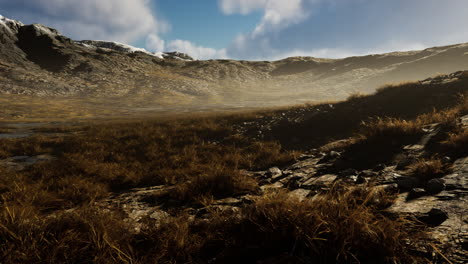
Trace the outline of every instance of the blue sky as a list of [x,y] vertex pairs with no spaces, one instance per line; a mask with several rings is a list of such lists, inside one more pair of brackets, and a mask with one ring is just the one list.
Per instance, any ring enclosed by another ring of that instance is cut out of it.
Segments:
[[262,12],[257,12],[247,15],[236,14],[236,15],[227,16],[219,9],[217,0],[160,0],[154,2],[155,6],[154,8],[165,20],[170,21],[171,30],[163,36],[168,39],[186,39],[203,46],[219,49],[221,49],[229,45],[232,40],[238,35],[244,33],[248,33],[258,22],[261,18]]
[[0,0],[0,14],[27,23],[41,23],[56,28],[64,34],[75,39],[98,39],[122,42],[144,48],[154,52],[175,50],[188,53],[198,59],[227,58],[257,60],[268,60],[279,59],[291,56],[309,56],[333,58],[384,52],[420,49],[436,46],[468,42],[468,0],[462,0],[78,0]]

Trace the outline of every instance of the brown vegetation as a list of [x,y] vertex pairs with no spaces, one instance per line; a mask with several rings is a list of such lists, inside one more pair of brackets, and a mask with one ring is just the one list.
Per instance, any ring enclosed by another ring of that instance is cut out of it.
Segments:
[[412,175],[424,181],[427,181],[431,179],[440,177],[447,173],[450,167],[445,164],[439,159],[430,159],[428,160],[421,160],[409,166],[409,170],[411,174]]
[[115,213],[101,212],[89,206],[44,217],[32,209],[12,204],[2,204],[0,235],[2,238],[0,256],[5,263],[202,263],[210,259],[214,263],[255,263],[262,261],[267,263],[280,259],[289,263],[300,263],[307,261],[322,263],[406,263],[412,259],[408,243],[423,239],[421,229],[409,228],[411,223],[402,218],[390,218],[380,213],[381,209],[388,205],[392,198],[382,193],[370,192],[364,189],[356,189],[351,191],[334,190],[319,199],[300,201],[283,193],[268,194],[253,204],[244,208],[238,215],[234,215],[212,212],[213,216],[210,221],[198,220],[190,220],[183,214],[168,218],[159,225],[149,220],[147,228],[138,233],[127,232],[128,228]]
[[[357,131],[353,138],[338,144],[326,146],[327,151],[337,146],[344,151],[343,158],[355,167],[391,162],[394,154],[407,144],[416,144],[426,126],[436,122],[441,123],[445,133],[432,144],[444,153],[455,157],[466,154],[467,132],[456,125],[456,120],[467,113],[467,99],[455,106],[456,99],[447,92],[443,94],[446,101],[431,104],[426,99],[408,113],[412,100],[403,99],[400,106],[394,106],[395,99],[391,94],[400,95],[409,87],[382,90],[373,96],[355,96],[350,101],[325,106],[327,110],[306,120],[305,124],[294,126],[287,124],[273,129],[289,127],[280,133],[272,132],[265,141],[241,132],[236,128],[259,118],[257,113],[203,117],[182,118],[162,121],[133,121],[66,128],[41,128],[39,132],[67,133],[67,136],[36,136],[20,139],[0,139],[0,159],[21,155],[53,154],[56,160],[33,165],[20,172],[0,168],[0,256],[2,263],[205,263],[270,262],[274,259],[290,263],[316,262],[321,263],[404,263],[417,262],[407,244],[420,242],[420,229],[410,222],[397,216],[386,214],[383,209],[392,203],[392,197],[363,188],[344,190],[336,188],[320,197],[300,201],[281,193],[266,194],[235,212],[210,211],[211,219],[191,219],[183,213],[175,213],[160,223],[148,219],[147,226],[137,233],[123,220],[120,211],[104,211],[95,204],[113,193],[126,191],[132,188],[160,185],[172,186],[167,197],[181,203],[195,203],[203,207],[215,199],[250,194],[260,194],[256,181],[241,170],[260,170],[291,163],[299,152],[284,150],[276,140],[288,143],[291,137],[305,135],[312,138],[301,147],[324,143],[339,136],[349,137]],[[440,176],[447,168],[433,152],[428,158],[410,167],[412,174],[427,179]],[[296,108],[261,113],[263,117],[280,115]],[[388,103],[384,105],[382,95],[387,93]],[[401,106],[404,114],[394,110]]]

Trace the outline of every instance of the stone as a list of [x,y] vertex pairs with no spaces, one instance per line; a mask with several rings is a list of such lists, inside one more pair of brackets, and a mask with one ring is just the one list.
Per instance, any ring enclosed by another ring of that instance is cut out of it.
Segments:
[[301,201],[308,197],[310,195],[311,191],[312,190],[302,189],[297,189],[289,193],[290,197],[293,197],[299,199]]
[[339,158],[342,155],[339,152],[335,151],[331,151],[325,155],[319,162],[320,163],[328,162],[328,161]]
[[375,172],[370,170],[366,170],[362,171],[357,175],[363,177],[368,177],[370,178],[378,176],[378,173]]
[[242,203],[241,199],[233,198],[234,197],[229,197],[227,198],[221,199],[214,202],[213,204],[216,205],[224,205],[237,206],[241,204],[243,204]]
[[408,167],[408,166],[417,162],[417,158],[411,156],[407,156],[409,157],[404,158],[398,162],[397,166],[396,167],[397,170],[402,170]]
[[426,195],[428,193],[422,188],[412,188],[407,197],[408,200],[410,200],[418,198]]
[[384,164],[379,164],[375,166],[373,170],[376,171],[381,171],[385,169],[386,169],[386,165]]
[[352,168],[344,170],[340,172],[339,171],[339,176],[342,177],[356,176],[358,173],[358,171],[354,169],[350,169]]
[[429,212],[417,217],[418,220],[431,227],[435,227],[440,225],[444,222],[449,218],[447,213],[440,209],[434,208],[432,208]]
[[420,184],[420,180],[414,177],[400,177],[396,179],[396,184],[397,182],[398,188],[402,191],[409,191],[414,188],[418,187]]
[[282,171],[277,167],[273,167],[269,169],[268,168],[267,175],[267,176],[271,178],[273,180],[279,180],[283,175]]
[[364,177],[360,175],[359,175],[356,180],[356,184],[363,184],[368,182],[368,180]]
[[431,180],[427,182],[425,189],[429,194],[437,194],[445,190],[446,187],[445,182],[443,179],[437,178],[435,179],[431,179]]
[[285,186],[281,183],[279,182],[275,182],[277,183],[264,185],[260,187],[261,191],[265,191],[269,189],[279,189],[284,187]]
[[318,177],[312,177],[303,183],[301,185],[302,188],[310,189],[314,189],[314,187],[319,188],[325,186],[327,186],[332,185],[337,178],[337,175],[330,174],[326,174]]

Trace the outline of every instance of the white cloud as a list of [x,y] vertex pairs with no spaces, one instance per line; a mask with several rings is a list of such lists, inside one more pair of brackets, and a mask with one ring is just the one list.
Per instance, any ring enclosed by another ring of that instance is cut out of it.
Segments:
[[226,50],[224,49],[218,50],[216,49],[199,46],[190,42],[186,40],[175,40],[170,42],[169,42],[165,49],[168,51],[177,51],[181,52],[186,53],[196,59],[204,60],[207,59],[220,59],[227,58]]
[[264,9],[268,0],[220,0],[219,5],[221,9],[225,14],[229,14],[229,15],[237,13],[240,13],[244,15],[248,14],[259,9]]
[[[281,27],[285,27],[292,23],[298,23],[307,17],[308,13],[303,7],[304,0],[288,0],[289,1],[281,0],[219,0],[219,4],[221,9],[224,13],[229,15],[237,13],[245,15],[255,11],[262,10],[264,14],[262,19],[256,27],[252,34],[261,34],[267,31],[277,29]],[[307,2],[312,0],[305,0]]]
[[165,47],[165,41],[161,39],[158,35],[154,34],[149,34],[147,38],[146,39],[146,43],[145,45],[147,50],[151,51],[152,52],[159,52],[164,51]]
[[154,44],[159,34],[169,30],[170,27],[168,23],[156,17],[151,8],[149,0],[50,0],[13,0],[0,0],[0,5],[11,6],[16,6],[15,18],[19,18],[23,17],[58,29],[75,39],[94,39],[116,41],[127,43],[131,43],[145,38],[149,36],[148,42]]
[[453,0],[449,1],[431,0],[322,0],[218,0],[221,11],[226,15],[239,14],[245,15],[254,12],[262,12],[263,16],[256,26],[252,31],[239,35],[227,49],[227,55],[234,58],[262,60],[267,59],[278,59],[290,56],[308,56],[336,58],[374,53],[420,49],[430,47],[464,42],[468,42],[468,31],[464,30],[462,26],[468,24],[468,0]]

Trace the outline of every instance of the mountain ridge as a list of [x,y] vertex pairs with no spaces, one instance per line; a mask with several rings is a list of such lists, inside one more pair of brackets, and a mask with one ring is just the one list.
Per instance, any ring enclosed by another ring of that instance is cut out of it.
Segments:
[[468,43],[430,48],[419,51],[395,52],[337,59],[325,59],[309,57],[292,57],[274,61],[216,60],[194,60],[188,55],[176,52],[155,54],[124,44],[114,42],[92,41],[75,41],[62,35],[54,29],[39,24],[25,25],[17,21],[1,17],[0,30],[1,47],[0,58],[0,94],[6,94],[54,97],[117,97],[136,98],[141,102],[146,97],[151,104],[163,105],[194,104],[226,104],[240,106],[275,106],[327,100],[342,100],[355,93],[371,93],[384,84],[389,83],[425,79],[434,75],[468,69]]

